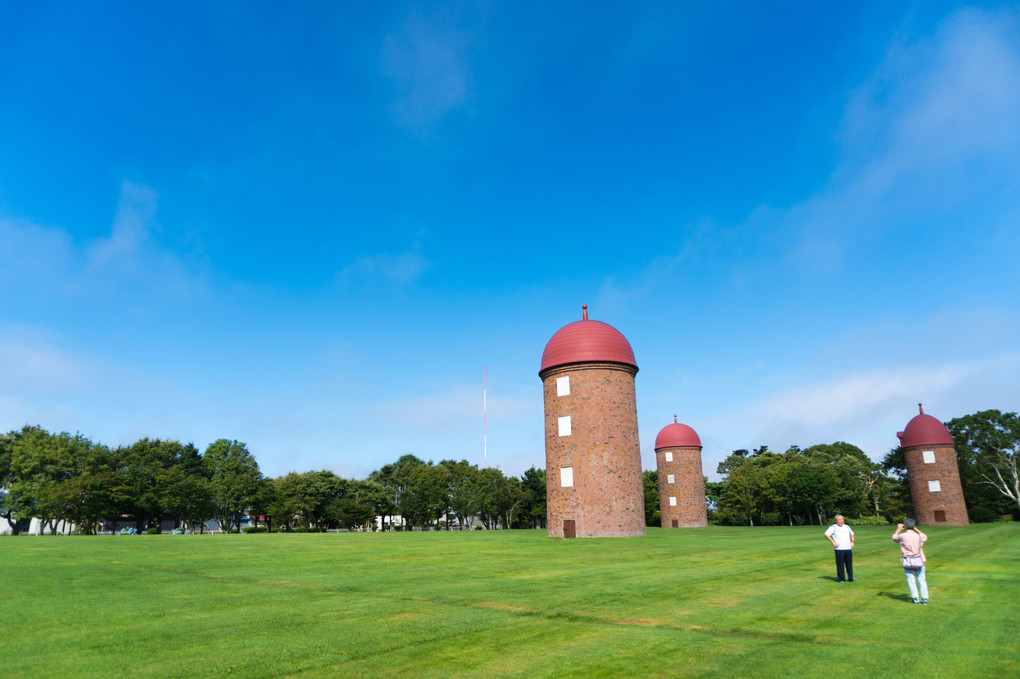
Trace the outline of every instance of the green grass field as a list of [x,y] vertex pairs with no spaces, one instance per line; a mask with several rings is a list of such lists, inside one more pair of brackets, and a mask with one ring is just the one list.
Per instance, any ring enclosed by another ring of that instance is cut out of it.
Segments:
[[0,537],[0,675],[7,677],[192,677],[471,676],[498,677],[1019,677],[1020,523],[930,529],[928,578],[932,601],[928,607],[911,605],[890,528],[857,527],[856,584],[836,584],[832,552],[819,527],[767,528],[650,529],[645,538],[561,541],[547,538],[544,531],[429,533],[196,536]]

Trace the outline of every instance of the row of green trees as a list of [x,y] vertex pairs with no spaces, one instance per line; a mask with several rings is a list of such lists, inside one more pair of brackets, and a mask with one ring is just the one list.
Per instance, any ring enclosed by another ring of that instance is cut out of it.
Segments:
[[753,451],[737,450],[720,463],[717,470],[724,480],[706,484],[706,493],[714,509],[714,520],[727,525],[793,525],[826,523],[836,511],[855,517],[903,513],[902,498],[897,491],[897,481],[884,473],[881,465],[874,463],[856,446],[842,442],[816,445],[803,450],[794,445],[784,453],[776,453],[764,445]]
[[75,525],[87,535],[119,519],[129,518],[139,530],[159,529],[167,516],[184,528],[197,529],[209,518],[216,518],[225,532],[238,529],[244,515],[272,530],[356,528],[382,515],[390,525],[398,515],[408,527],[463,525],[474,516],[487,528],[543,525],[545,514],[545,471],[531,468],[520,478],[505,476],[500,469],[481,469],[464,461],[445,460],[435,465],[409,454],[375,472],[363,481],[345,479],[329,471],[293,472],[277,478],[265,478],[244,442],[220,438],[202,453],[193,445],[177,441],[144,438],[129,446],[110,449],[79,434],[51,433],[38,426],[29,426],[0,436],[0,514],[17,532],[22,521],[38,517],[51,532],[61,520]]
[[[129,446],[111,449],[82,436],[49,432],[39,427],[27,426],[0,436],[0,514],[17,532],[20,520],[40,517],[51,531],[60,520],[74,524],[84,533],[94,533],[102,523],[129,516],[140,530],[160,526],[165,516],[193,529],[214,516],[226,532],[238,528],[244,515],[272,530],[355,528],[381,516],[388,525],[398,516],[410,527],[463,527],[476,516],[486,528],[542,527],[546,516],[545,470],[530,468],[519,478],[505,476],[500,469],[481,469],[463,460],[424,461],[410,454],[380,468],[363,481],[344,479],[329,471],[293,472],[277,478],[265,478],[245,443],[221,438],[201,453],[190,443],[144,438]],[[901,449],[893,449],[879,465],[850,443],[840,442],[776,452],[765,447],[735,451],[717,466],[722,481],[705,483],[712,520],[731,525],[824,524],[836,511],[851,517],[880,516],[890,520],[913,513]],[[1020,515],[1020,478],[1017,461],[1020,450],[1020,417],[990,409],[945,423],[955,439],[963,488],[971,521],[990,521],[1010,513]],[[658,501],[655,471],[644,472],[646,522],[658,526]]]
[[369,475],[369,480],[385,490],[384,501],[378,507],[380,517],[400,516],[414,526],[437,526],[447,514],[455,516],[460,527],[464,527],[467,520],[476,516],[486,528],[540,527],[544,525],[546,514],[546,475],[544,470],[531,467],[521,477],[505,476],[499,468],[480,468],[465,461],[444,460],[437,464],[423,461],[412,455],[405,455],[395,463],[386,465]]
[[140,529],[160,525],[163,516],[173,516],[186,526],[197,526],[210,517],[217,517],[227,529],[237,524],[263,480],[256,461],[243,443],[222,439],[211,444],[202,455],[194,445],[174,441],[143,438],[130,446],[110,449],[79,434],[51,433],[35,425],[0,436],[0,513],[17,533],[21,521],[38,517],[50,531],[61,521],[75,524],[83,533],[94,533],[102,523],[130,515]]
[[269,530],[291,530],[305,527],[316,530],[338,527],[353,529],[380,517],[384,526],[446,528],[467,528],[477,518],[486,529],[535,527],[545,524],[545,471],[533,468],[527,470],[521,478],[506,476],[497,468],[480,469],[464,460],[425,461],[408,454],[374,472],[365,480],[346,480],[329,471],[293,472],[278,478],[265,480],[251,501],[253,520],[264,522]]
[[[706,482],[706,491],[714,521],[728,525],[780,525],[825,524],[837,512],[852,518],[879,517],[892,521],[913,514],[903,452],[900,448],[892,449],[880,463],[874,463],[856,446],[843,442],[802,448],[794,446],[780,454],[762,446],[752,451],[736,450],[718,465],[717,473],[723,478],[718,482]],[[988,410],[948,421],[946,425],[955,440],[962,486],[971,522],[988,522],[1009,514],[1020,519],[1020,476],[1018,472],[1018,454],[1020,450],[1020,421],[1017,414]],[[646,494],[651,485],[646,477]]]

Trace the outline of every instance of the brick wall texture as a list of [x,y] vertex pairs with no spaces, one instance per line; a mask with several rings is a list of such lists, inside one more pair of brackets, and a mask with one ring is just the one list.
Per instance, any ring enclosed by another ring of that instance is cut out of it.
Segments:
[[[656,449],[659,503],[662,527],[677,527],[706,527],[708,523],[704,479],[702,471],[701,448],[694,446],[688,447],[667,447]],[[676,506],[670,506],[669,497],[676,497]],[[666,452],[672,453],[672,461],[666,461]],[[669,484],[669,475],[674,476],[674,482]]]
[[[915,520],[920,525],[953,525],[957,526],[970,525],[961,484],[956,453],[954,446],[945,444],[940,445],[915,446],[904,449],[908,479],[915,512]],[[935,463],[925,463],[923,459],[923,451],[933,451],[935,459]],[[930,492],[929,483],[933,480],[938,480],[942,489],[937,492]],[[945,512],[945,521],[937,521],[936,511]]]
[[[614,363],[584,363],[550,368],[541,374],[544,387],[548,536],[563,537],[563,520],[574,520],[576,537],[629,537],[645,535],[643,485],[634,383],[635,367]],[[561,471],[562,467],[573,467],[573,487],[561,488]],[[557,377],[569,376],[570,394],[557,397]],[[571,432],[570,436],[559,436],[559,418],[563,416],[571,416]]]

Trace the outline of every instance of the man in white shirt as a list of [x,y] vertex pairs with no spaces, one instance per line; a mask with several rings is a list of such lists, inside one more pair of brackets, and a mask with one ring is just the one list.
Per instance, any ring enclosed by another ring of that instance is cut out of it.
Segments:
[[[855,536],[850,526],[846,525],[844,515],[838,514],[835,517],[835,523],[826,530],[824,535],[827,540],[832,543],[835,549],[835,557],[838,583],[848,582],[854,583],[852,563],[852,552],[855,542]],[[844,576],[844,568],[846,572],[847,577]]]

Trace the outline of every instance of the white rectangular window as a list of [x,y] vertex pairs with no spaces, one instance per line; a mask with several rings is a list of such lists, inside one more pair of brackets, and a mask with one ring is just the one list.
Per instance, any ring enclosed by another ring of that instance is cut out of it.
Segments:
[[667,474],[667,483],[670,484],[674,484],[675,482],[675,477],[673,474],[669,474],[668,476]]
[[568,487],[573,487],[574,484],[573,479],[573,471],[572,467],[561,467],[560,470],[561,483],[561,487],[567,488]]
[[931,464],[935,463],[935,456],[934,451],[930,450],[922,451],[923,462],[926,464]]
[[665,462],[672,462],[673,460],[673,456],[672,452],[665,452]]
[[929,486],[929,491],[933,493],[941,491],[941,485],[939,480],[931,480],[927,482]]
[[562,437],[571,435],[571,416],[562,416],[558,418],[558,435]]
[[670,498],[669,496],[669,506],[676,506],[677,504],[677,499],[675,496],[671,496]]
[[565,396],[570,394],[569,376],[563,376],[556,379],[557,396],[560,397]]

